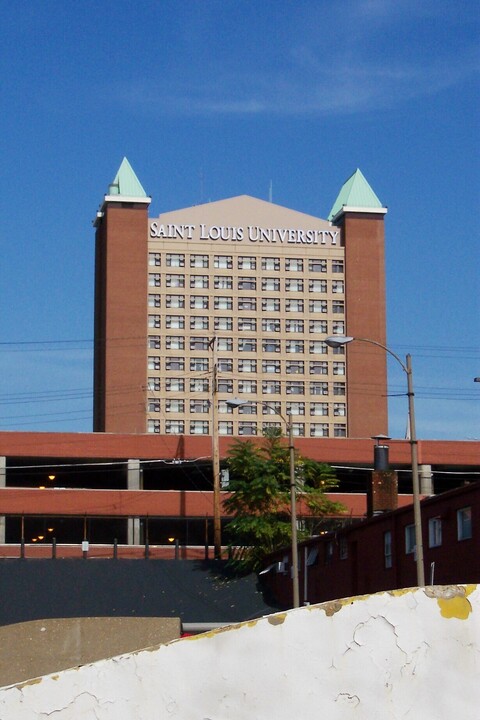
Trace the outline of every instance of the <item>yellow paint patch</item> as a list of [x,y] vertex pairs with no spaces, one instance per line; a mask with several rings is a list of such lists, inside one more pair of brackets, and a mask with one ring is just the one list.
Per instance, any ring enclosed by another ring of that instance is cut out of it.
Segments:
[[268,622],[274,626],[278,625],[283,624],[288,614],[284,613],[283,614],[268,616]]
[[446,599],[439,598],[437,601],[441,611],[441,615],[446,618],[452,618],[454,617],[461,620],[467,619],[472,609],[471,604],[467,598],[476,588],[476,585],[471,584],[465,586],[464,590],[465,594],[460,594],[452,598]]

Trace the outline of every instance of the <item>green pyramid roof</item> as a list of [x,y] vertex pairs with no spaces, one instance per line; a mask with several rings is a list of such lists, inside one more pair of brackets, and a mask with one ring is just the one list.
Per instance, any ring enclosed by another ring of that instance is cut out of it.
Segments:
[[110,185],[108,195],[118,195],[139,198],[146,198],[147,196],[145,191],[126,157],[124,157],[117,173],[113,181]]
[[357,169],[349,179],[343,185],[328,217],[330,221],[345,208],[360,210],[386,210],[372,189],[359,168]]

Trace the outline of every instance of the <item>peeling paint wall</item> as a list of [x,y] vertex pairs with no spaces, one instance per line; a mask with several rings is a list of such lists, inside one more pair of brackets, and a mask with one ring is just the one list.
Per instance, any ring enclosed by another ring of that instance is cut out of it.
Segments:
[[307,720],[324,716],[331,720],[403,718],[429,720],[457,717],[469,720],[479,717],[480,685],[480,591],[473,585],[394,591],[314,605],[225,628],[133,654],[124,655],[0,690],[0,720],[45,720],[54,716],[56,720],[150,720],[154,718],[181,718],[185,720]]

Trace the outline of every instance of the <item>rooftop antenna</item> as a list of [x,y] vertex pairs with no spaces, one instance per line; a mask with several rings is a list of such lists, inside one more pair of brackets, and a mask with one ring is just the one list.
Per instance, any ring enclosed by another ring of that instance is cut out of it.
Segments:
[[269,202],[272,203],[273,201],[273,184],[271,179],[270,181],[269,190],[269,194],[268,199],[269,197]]

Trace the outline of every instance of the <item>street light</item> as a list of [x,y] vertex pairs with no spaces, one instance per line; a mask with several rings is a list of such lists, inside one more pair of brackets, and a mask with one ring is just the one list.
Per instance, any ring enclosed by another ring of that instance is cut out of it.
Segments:
[[[282,419],[285,424],[288,436],[289,452],[289,469],[290,491],[291,532],[292,572],[293,605],[294,609],[299,607],[299,580],[298,557],[297,522],[296,499],[295,455],[295,451],[293,439],[293,425],[290,419],[288,419],[275,407],[261,400],[255,401],[270,409]],[[252,403],[237,399],[226,400],[227,407],[236,408]]]
[[407,375],[407,388],[410,436],[413,495],[414,521],[415,532],[417,584],[420,588],[425,586],[422,528],[418,463],[418,451],[416,434],[414,401],[413,378],[410,353],[406,355],[406,362],[404,363],[397,354],[381,343],[371,339],[340,336],[332,336],[327,338],[325,342],[329,347],[336,348],[341,347],[353,341],[359,341],[369,343],[379,347],[395,358]]

